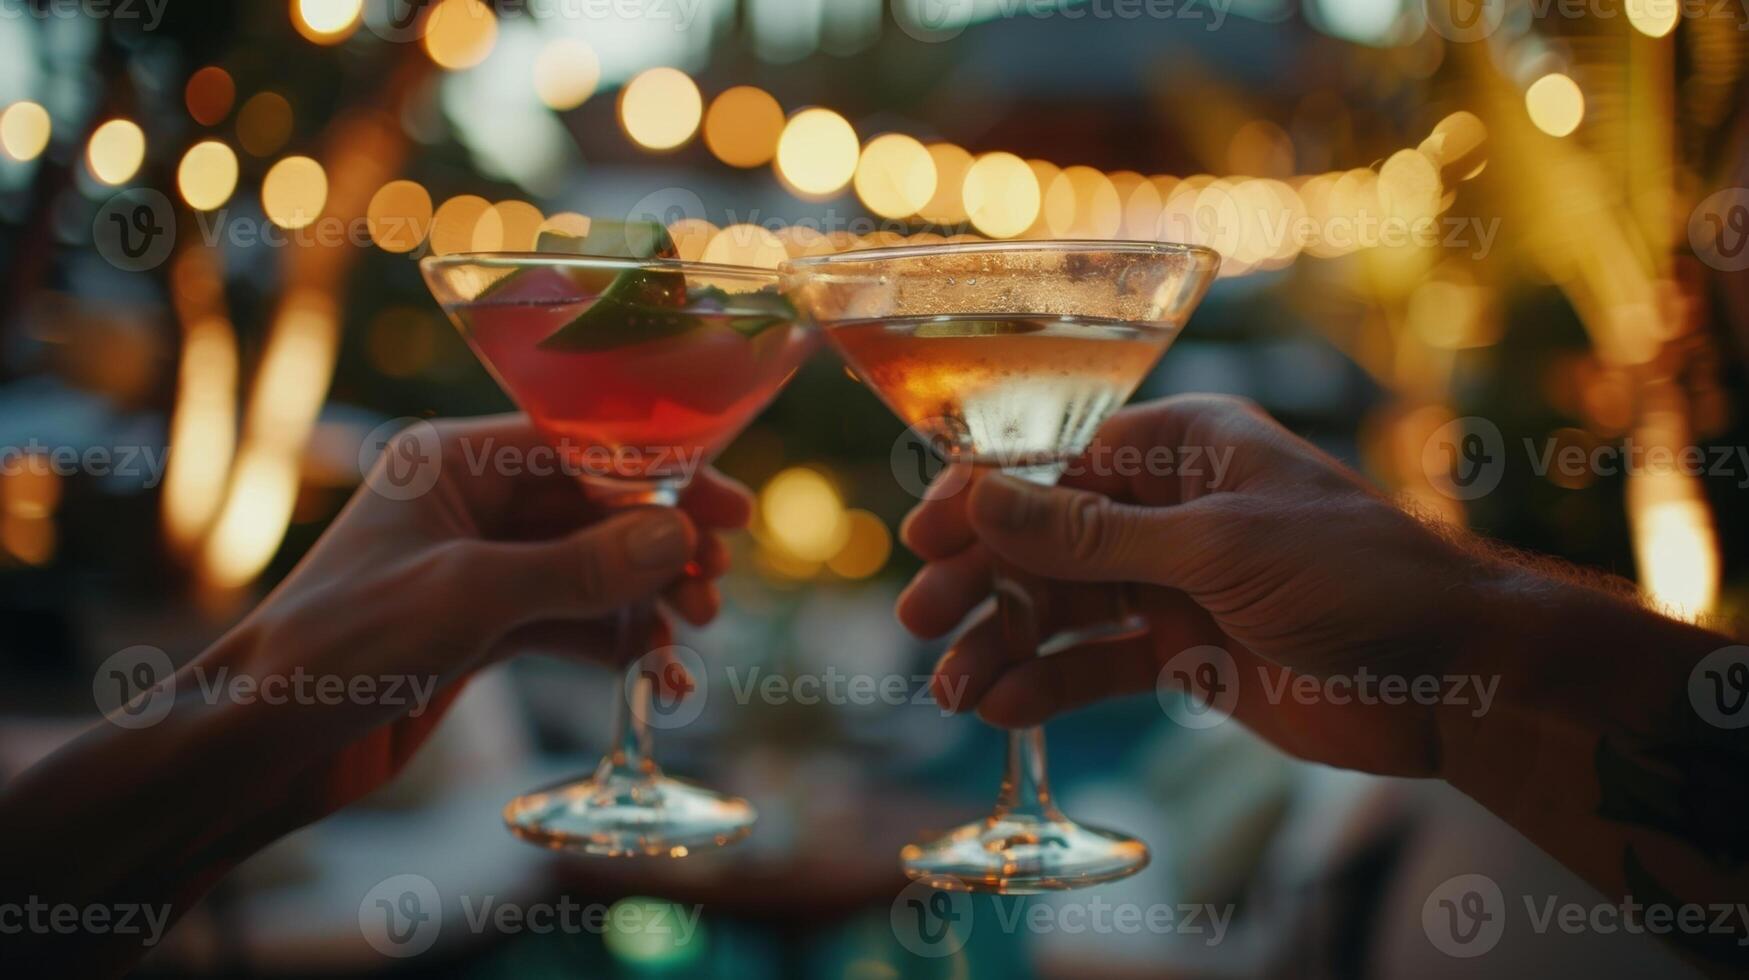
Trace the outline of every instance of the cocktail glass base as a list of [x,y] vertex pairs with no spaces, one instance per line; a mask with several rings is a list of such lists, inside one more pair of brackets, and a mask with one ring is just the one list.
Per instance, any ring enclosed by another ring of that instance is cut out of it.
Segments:
[[1072,889],[1125,878],[1146,867],[1151,856],[1145,843],[1118,832],[1083,826],[1067,819],[1012,814],[995,816],[961,826],[928,843],[906,845],[900,855],[904,869],[911,878],[926,881],[941,889],[1008,894],[1031,894]]
[[502,814],[509,830],[519,838],[551,849],[598,856],[655,856],[682,857],[700,850],[728,845],[747,836],[756,818],[756,811],[746,800],[721,794],[673,777],[613,770],[593,777],[526,794],[511,801]]

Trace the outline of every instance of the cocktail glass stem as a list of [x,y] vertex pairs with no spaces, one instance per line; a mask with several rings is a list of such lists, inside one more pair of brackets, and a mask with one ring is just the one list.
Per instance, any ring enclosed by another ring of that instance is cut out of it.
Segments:
[[[747,802],[665,775],[652,757],[651,711],[658,671],[685,669],[669,660],[657,665],[645,660],[658,615],[654,600],[642,600],[622,606],[616,616],[615,654],[623,672],[615,708],[612,742],[591,776],[517,797],[503,811],[506,823],[517,836],[554,849],[609,856],[664,855],[679,857],[700,849],[732,843],[748,834],[757,814]],[[615,484],[601,503],[610,509],[674,504],[678,497],[677,487],[658,487],[629,490]]]
[[[1005,771],[995,808],[986,819],[962,826],[933,841],[905,846],[900,856],[908,875],[944,888],[1019,894],[1074,888],[1125,877],[1145,867],[1150,857],[1146,845],[1127,835],[1077,824],[1058,809],[1049,785],[1043,727],[1010,731]],[[993,576],[999,625],[1008,656],[1015,660],[1040,656],[1042,641],[1036,602],[1017,569],[999,559],[994,563]]]
[[656,680],[639,662],[657,615],[653,602],[646,600],[627,604],[618,611],[616,629],[616,662],[622,665],[621,697],[616,702],[613,740],[597,771],[597,781],[603,781],[616,775],[628,778],[647,778],[661,775],[651,753],[651,736],[648,722],[650,702]]

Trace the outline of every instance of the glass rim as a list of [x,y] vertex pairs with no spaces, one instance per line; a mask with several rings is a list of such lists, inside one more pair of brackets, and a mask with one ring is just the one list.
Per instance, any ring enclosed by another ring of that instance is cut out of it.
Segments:
[[1090,252],[1154,255],[1189,255],[1219,267],[1221,254],[1209,247],[1188,243],[1122,240],[1064,239],[995,240],[978,242],[951,242],[922,245],[906,244],[798,257],[785,260],[779,268],[835,265],[861,261],[876,261],[991,252],[1085,253]]
[[616,270],[641,270],[670,271],[715,276],[736,276],[753,279],[765,279],[775,283],[780,279],[778,270],[752,266],[741,266],[665,257],[637,258],[599,255],[540,252],[462,252],[439,256],[425,256],[418,261],[422,269],[437,270],[461,266],[481,266],[518,268],[544,265]]

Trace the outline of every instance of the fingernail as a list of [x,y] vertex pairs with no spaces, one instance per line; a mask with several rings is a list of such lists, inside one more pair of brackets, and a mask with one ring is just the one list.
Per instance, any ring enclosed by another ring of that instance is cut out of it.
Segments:
[[1036,489],[1030,484],[1004,474],[995,474],[985,479],[987,486],[983,493],[981,508],[1000,527],[1011,530],[1025,529],[1031,522],[1036,509]]
[[655,511],[631,531],[628,540],[628,553],[635,566],[646,568],[657,568],[678,565],[688,558],[685,530],[680,518],[670,512]]

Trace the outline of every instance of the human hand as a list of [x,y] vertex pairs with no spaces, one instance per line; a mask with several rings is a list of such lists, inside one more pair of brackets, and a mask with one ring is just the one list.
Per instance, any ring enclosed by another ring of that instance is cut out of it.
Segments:
[[[948,474],[935,483],[961,492],[934,493],[907,518],[901,538],[928,563],[897,602],[900,621],[920,637],[944,636],[971,613],[972,621],[936,668],[936,695],[949,710],[971,707],[992,724],[1020,728],[1105,697],[1155,689],[1164,666],[1184,650],[1209,644],[1223,648],[1236,666],[1234,716],[1288,752],[1308,759],[1381,773],[1427,775],[1438,770],[1446,717],[1430,706],[1283,697],[1297,677],[1442,675],[1461,670],[1479,594],[1504,568],[1393,506],[1347,469],[1243,401],[1223,397],[1187,396],[1134,406],[1108,420],[1089,455],[1054,489],[998,475]],[[1073,624],[1073,613],[1094,583],[1129,583],[1151,628],[1146,637],[1078,647],[1045,657],[1016,656],[1006,648],[995,612],[981,608],[997,562],[1056,581],[1040,597],[1042,636]],[[1109,464],[1127,450],[1138,461],[1158,446],[1229,460],[1216,486],[1202,472]]]
[[677,508],[650,507],[610,514],[589,501],[579,484],[563,472],[539,476],[469,471],[467,459],[510,451],[526,455],[543,443],[526,418],[514,415],[435,424],[441,469],[431,491],[404,501],[374,493],[369,479],[291,575],[227,637],[195,661],[210,674],[225,667],[234,675],[405,679],[402,691],[430,697],[428,705],[368,700],[310,707],[286,703],[268,722],[277,730],[297,717],[299,735],[276,759],[288,788],[279,803],[291,823],[312,820],[367,793],[394,775],[428,737],[471,672],[507,655],[534,650],[601,660],[626,659],[669,642],[665,615],[634,651],[615,651],[615,612],[625,604],[660,596],[663,608],[698,626],[713,619],[720,603],[714,581],[727,569],[729,555],[717,532],[744,526],[751,512],[746,490],[712,470],[699,474]]

